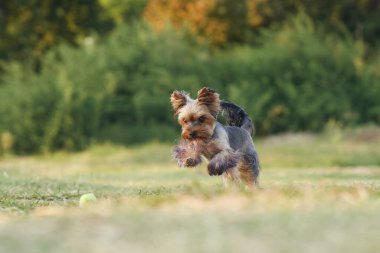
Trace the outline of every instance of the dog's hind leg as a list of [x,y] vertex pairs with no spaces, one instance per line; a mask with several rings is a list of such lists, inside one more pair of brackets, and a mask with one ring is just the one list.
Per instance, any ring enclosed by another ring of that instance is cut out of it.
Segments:
[[234,185],[239,186],[241,185],[241,182],[239,174],[238,167],[234,167],[225,171],[222,175],[223,181],[225,188],[229,188]]
[[238,166],[239,174],[241,180],[250,188],[258,187],[259,185],[258,181],[259,171],[259,163],[258,156],[256,152],[252,152],[254,153],[244,154],[242,157],[242,159]]

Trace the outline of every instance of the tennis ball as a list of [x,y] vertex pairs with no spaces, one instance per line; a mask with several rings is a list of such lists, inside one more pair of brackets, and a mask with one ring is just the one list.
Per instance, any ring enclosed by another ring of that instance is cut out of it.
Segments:
[[94,194],[92,193],[86,193],[88,194],[83,194],[80,198],[79,202],[79,206],[82,207],[89,204],[96,202],[96,198]]

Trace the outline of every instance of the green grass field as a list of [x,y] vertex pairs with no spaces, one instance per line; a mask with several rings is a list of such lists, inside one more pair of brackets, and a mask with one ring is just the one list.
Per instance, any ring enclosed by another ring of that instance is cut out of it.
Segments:
[[[380,130],[372,129],[320,135],[290,134],[266,138],[256,141],[263,168],[260,178],[261,188],[252,192],[237,188],[225,189],[220,178],[208,176],[204,165],[195,169],[179,169],[171,158],[171,145],[154,143],[132,148],[110,145],[96,145],[86,151],[74,154],[60,153],[27,157],[3,156],[0,160],[0,252],[261,252],[380,252]],[[80,208],[78,204],[81,194],[93,192],[99,199],[95,204]]]

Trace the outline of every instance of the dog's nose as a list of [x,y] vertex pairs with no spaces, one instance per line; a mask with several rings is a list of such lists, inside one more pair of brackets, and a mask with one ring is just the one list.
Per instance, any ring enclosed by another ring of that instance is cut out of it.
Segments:
[[193,138],[195,138],[197,134],[195,133],[197,132],[193,131],[188,134]]

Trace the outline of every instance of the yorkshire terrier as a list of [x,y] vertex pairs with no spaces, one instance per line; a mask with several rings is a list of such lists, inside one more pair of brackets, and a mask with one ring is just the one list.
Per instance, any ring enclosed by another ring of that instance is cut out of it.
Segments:
[[[178,118],[178,122],[182,127],[182,139],[178,145],[174,148],[174,156],[180,167],[194,167],[198,165],[202,162],[202,157],[209,161],[207,168],[210,176],[222,175],[224,183],[232,182],[239,184],[242,182],[249,187],[257,186],[260,166],[257,152],[253,143],[252,138],[254,131],[254,125],[246,112],[238,106],[232,103],[225,101],[220,101],[218,93],[211,89],[205,87],[198,91],[197,99],[193,99],[185,92],[174,91],[171,96],[171,103],[175,114]],[[227,124],[226,126],[217,121],[217,117],[220,112],[226,120]]]

